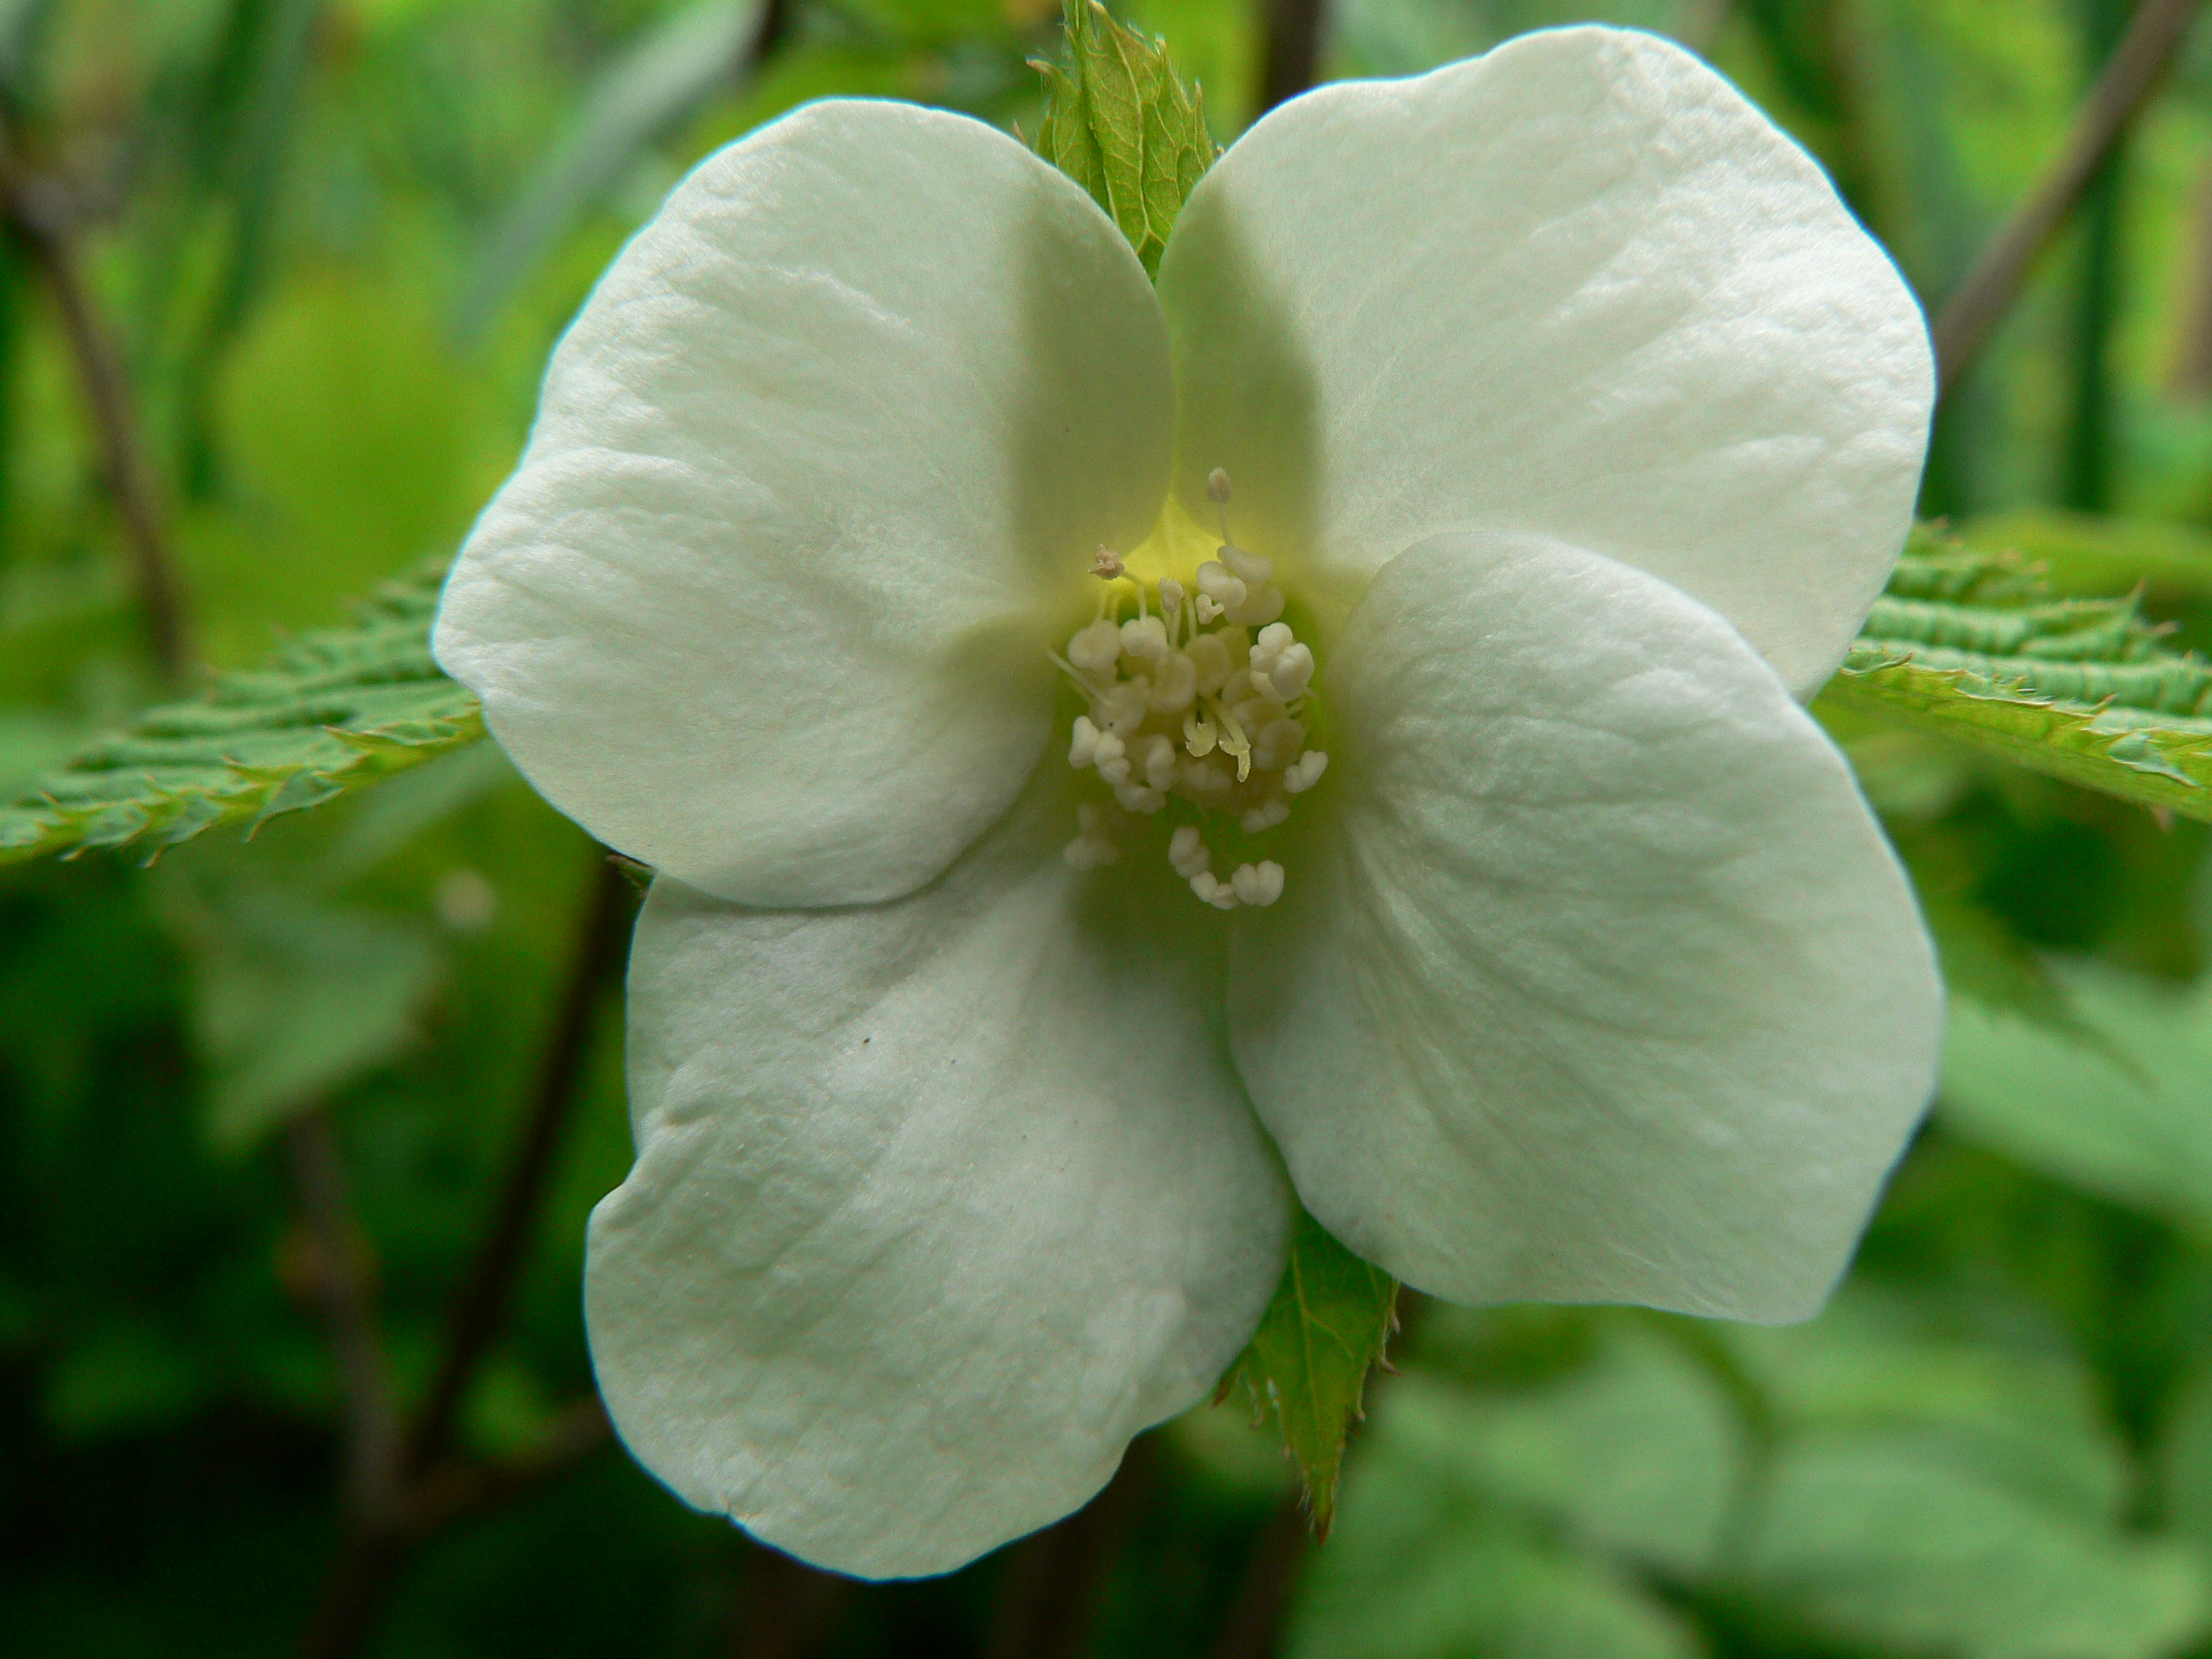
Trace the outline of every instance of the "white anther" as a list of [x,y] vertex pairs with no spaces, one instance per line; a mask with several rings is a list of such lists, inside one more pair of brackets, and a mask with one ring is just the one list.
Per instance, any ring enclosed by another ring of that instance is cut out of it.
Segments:
[[1204,594],[1200,594],[1195,602],[1195,610],[1198,621],[1202,625],[1208,624],[1225,614],[1225,608]]
[[1277,826],[1287,819],[1290,809],[1287,801],[1277,797],[1243,814],[1239,823],[1247,834],[1256,834]]
[[1171,578],[1163,580],[1159,583],[1158,591],[1163,611],[1172,613],[1179,608],[1186,596],[1186,591],[1181,583]]
[[1308,750],[1283,772],[1282,785],[1287,792],[1294,795],[1304,792],[1319,781],[1328,764],[1328,755],[1320,750]]
[[1227,614],[1231,622],[1244,626],[1258,626],[1273,622],[1282,614],[1286,603],[1285,596],[1279,588],[1268,586],[1254,589],[1244,601],[1229,606]]
[[1071,663],[1079,670],[1096,673],[1111,668],[1121,652],[1121,629],[1112,620],[1103,618],[1077,631],[1069,640],[1067,655]]
[[1195,671],[1197,692],[1201,695],[1212,696],[1219,692],[1235,670],[1229,640],[1222,633],[1201,634],[1191,641],[1185,653],[1192,664]]
[[1281,897],[1284,885],[1284,874],[1281,865],[1272,861],[1266,861],[1255,865],[1241,865],[1231,874],[1230,885],[1236,899],[1248,906],[1260,907],[1270,905]]
[[1224,505],[1230,499],[1230,482],[1225,469],[1217,467],[1211,471],[1208,476],[1206,488],[1209,499],[1217,505]]
[[1142,761],[1146,781],[1153,789],[1163,791],[1171,786],[1176,773],[1177,760],[1175,747],[1171,739],[1163,734],[1155,734],[1143,740]]
[[1230,780],[1227,768],[1217,760],[1190,760],[1183,763],[1181,772],[1182,787],[1195,797],[1204,797],[1219,794],[1230,789]]
[[1202,900],[1218,909],[1225,911],[1236,907],[1239,899],[1230,884],[1221,881],[1208,870],[1190,877],[1190,884],[1194,893]]
[[1288,625],[1277,622],[1262,627],[1251,645],[1249,661],[1255,673],[1269,672],[1284,652],[1296,642],[1294,633]]
[[1109,785],[1118,785],[1127,782],[1130,774],[1130,764],[1126,754],[1126,747],[1122,736],[1109,731],[1098,737],[1093,747],[1094,763],[1101,778]]
[[[1287,703],[1305,695],[1314,671],[1314,662],[1310,648],[1301,643],[1294,643],[1275,658],[1265,677],[1277,701]],[[1283,625],[1273,624],[1267,632]]]
[[1102,734],[1088,716],[1080,715],[1076,718],[1068,756],[1069,765],[1081,770],[1092,765],[1096,756],[1096,748]]
[[1253,747],[1254,764],[1263,771],[1274,771],[1286,766],[1299,757],[1306,735],[1305,728],[1300,722],[1285,717],[1265,721],[1255,736]]
[[1202,600],[1210,600],[1220,610],[1233,609],[1244,602],[1248,595],[1247,585],[1217,560],[1209,560],[1198,565],[1196,579]]
[[1121,652],[1128,657],[1148,661],[1164,658],[1169,650],[1164,622],[1159,617],[1147,616],[1122,623],[1119,632]]
[[1211,721],[1194,711],[1185,715],[1182,727],[1186,751],[1193,757],[1202,757],[1212,752],[1216,746],[1218,734]]
[[1229,572],[1245,584],[1248,591],[1255,592],[1271,581],[1274,572],[1273,561],[1268,557],[1233,545],[1224,544],[1217,550],[1220,562],[1227,566]]
[[1133,783],[1122,783],[1114,786],[1116,803],[1126,810],[1149,815],[1159,811],[1165,804],[1166,797],[1163,791]]
[[1177,651],[1169,654],[1156,668],[1147,697],[1148,706],[1156,712],[1172,713],[1189,707],[1198,692],[1198,671],[1188,655]]
[[1132,733],[1144,722],[1148,710],[1149,681],[1141,677],[1116,684],[1099,702],[1100,723],[1108,733],[1122,734]]
[[[1282,707],[1269,697],[1255,695],[1227,704],[1230,713],[1248,735],[1262,730],[1286,715]],[[1284,756],[1286,761],[1294,756],[1294,749],[1292,755]]]
[[1210,855],[1200,831],[1194,826],[1185,825],[1176,830],[1171,839],[1168,850],[1169,861],[1179,874],[1188,880],[1209,869]]
[[1064,847],[1062,855],[1067,864],[1078,870],[1088,870],[1115,862],[1118,860],[1120,850],[1113,842],[1100,836],[1085,835],[1076,837]]
[[1119,579],[1125,572],[1126,567],[1123,561],[1110,549],[1102,544],[1098,547],[1090,574],[1107,581]]

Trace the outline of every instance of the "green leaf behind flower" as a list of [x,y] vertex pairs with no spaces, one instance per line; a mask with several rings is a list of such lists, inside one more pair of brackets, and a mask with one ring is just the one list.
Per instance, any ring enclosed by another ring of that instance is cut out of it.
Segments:
[[2212,821],[2212,664],[2167,649],[2133,599],[2058,599],[2036,569],[2016,555],[1976,551],[1927,534],[1908,547],[1836,677],[1821,695],[1828,704],[1939,734],[1979,751],[2081,785],[2192,818]]
[[1115,221],[1136,251],[1148,274],[1156,275],[1161,254],[1182,205],[1219,153],[1205,123],[1198,88],[1185,85],[1173,68],[1163,41],[1147,39],[1116,22],[1096,0],[1066,0],[1065,21],[1069,53],[1066,65],[1035,63],[1046,83],[1047,103],[1037,137],[1037,152],[1084,187]]
[[482,738],[481,709],[472,694],[441,673],[431,656],[429,637],[443,572],[427,569],[387,586],[359,607],[350,626],[303,634],[287,643],[266,668],[222,676],[198,697],[152,709],[0,807],[0,861],[97,848],[136,846],[155,852],[226,823],[257,823],[284,812],[316,806]]
[[1316,1534],[1325,1538],[1333,1517],[1338,1471],[1351,1425],[1360,1418],[1365,1380],[1395,1327],[1396,1281],[1351,1252],[1301,1209],[1285,1272],[1257,1332],[1222,1385],[1224,1395],[1241,1380],[1258,1419],[1273,1419],[1302,1478]]

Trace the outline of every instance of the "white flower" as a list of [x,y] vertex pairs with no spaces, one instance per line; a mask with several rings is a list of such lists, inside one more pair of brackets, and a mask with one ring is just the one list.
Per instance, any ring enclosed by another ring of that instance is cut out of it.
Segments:
[[[1151,285],[1116,229],[1077,185],[982,124],[891,102],[808,107],[705,162],[619,259],[554,357],[528,454],[472,536],[449,586],[435,643],[528,776],[595,836],[661,871],[637,932],[629,989],[635,1168],[593,1217],[587,1310],[600,1387],[630,1449],[680,1495],[816,1563],[872,1577],[942,1572],[1084,1503],[1136,1432],[1200,1400],[1251,1333],[1282,1265],[1288,1182],[1339,1238],[1415,1287],[1455,1300],[1618,1300],[1764,1320],[1810,1313],[1834,1280],[1931,1086],[1940,991],[1911,897],[1842,760],[1798,705],[1837,664],[1906,531],[1930,406],[1930,358],[1912,300],[1805,156],[1695,59],[1647,35],[1585,28],[1534,35],[1417,80],[1327,86],[1267,116],[1199,183]],[[1233,480],[1221,535],[1209,478]]]

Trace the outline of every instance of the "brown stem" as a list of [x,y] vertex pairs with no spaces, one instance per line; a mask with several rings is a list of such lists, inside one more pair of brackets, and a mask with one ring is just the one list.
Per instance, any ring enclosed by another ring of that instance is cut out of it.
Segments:
[[1688,48],[1701,55],[1708,54],[1728,20],[1732,0],[1678,0],[1675,20],[1669,30],[1675,39]]
[[424,1474],[408,1497],[401,1522],[409,1538],[423,1538],[467,1517],[499,1506],[527,1491],[563,1473],[611,1443],[613,1432],[602,1404],[594,1394],[577,1401],[562,1411],[528,1452],[512,1458],[489,1462],[450,1464]]
[[747,1552],[746,1596],[741,1616],[728,1649],[730,1659],[801,1659],[826,1631],[833,1616],[855,1589],[852,1581],[810,1567],[766,1545],[756,1545]]
[[[1213,1646],[1211,1659],[1271,1659],[1280,1646],[1282,1629],[1300,1572],[1317,1546],[1304,1491],[1293,1488],[1258,1531]],[[1402,1352],[1404,1342],[1426,1315],[1428,1299],[1402,1284],[1394,1294],[1389,1339]],[[1377,1394],[1397,1370],[1384,1352],[1365,1382],[1365,1401],[1370,1410]]]
[[2071,213],[2151,95],[2199,9],[2201,0],[2142,0],[2120,41],[2089,91],[2062,149],[2041,179],[1990,240],[1936,317],[1933,331],[1940,395],[1952,389],[2017,298],[2031,268]]
[[81,271],[73,212],[59,185],[49,180],[20,173],[10,163],[0,177],[0,210],[41,272],[53,297],[92,420],[104,474],[121,524],[152,652],[164,681],[173,687],[184,683],[192,669],[191,627],[187,602],[171,549],[159,484],[146,449],[120,351]]
[[1325,0],[1265,0],[1259,110],[1262,112],[1314,86],[1318,78],[1325,20]]
[[1131,1442],[1115,1476],[1084,1508],[1017,1545],[1006,1558],[991,1630],[983,1649],[985,1659],[1066,1659],[1081,1649],[1101,1580],[1128,1534],[1156,1472],[1157,1449],[1148,1434]]
[[314,1257],[311,1281],[322,1311],[338,1370],[346,1421],[345,1493],[346,1509],[357,1525],[374,1525],[389,1512],[396,1495],[399,1434],[387,1363],[375,1309],[375,1268],[351,1205],[341,1151],[327,1111],[318,1106],[293,1118],[284,1132],[288,1160]]
[[406,1476],[420,1474],[444,1454],[451,1438],[460,1407],[505,1319],[509,1299],[527,1249],[556,1151],[577,1103],[601,999],[625,957],[635,888],[616,864],[601,857],[586,906],[582,926],[535,1086],[531,1109],[508,1169],[504,1188],[463,1292],[452,1306],[438,1368],[406,1444],[402,1467]]
[[1211,1659],[1273,1659],[1299,1572],[1314,1546],[1301,1492],[1289,1491],[1256,1535],[1211,1651]]
[[303,1659],[350,1659],[368,1641],[413,1550],[429,1532],[572,1464],[607,1440],[606,1420],[595,1400],[567,1414],[537,1454],[518,1463],[450,1468],[445,1460],[461,1405],[504,1319],[562,1136],[579,1097],[601,995],[624,960],[633,887],[617,865],[601,858],[586,902],[582,925],[533,1092],[532,1105],[467,1286],[453,1308],[439,1364],[429,1394],[393,1464],[392,1501],[378,1511],[356,1518],[302,1641]]

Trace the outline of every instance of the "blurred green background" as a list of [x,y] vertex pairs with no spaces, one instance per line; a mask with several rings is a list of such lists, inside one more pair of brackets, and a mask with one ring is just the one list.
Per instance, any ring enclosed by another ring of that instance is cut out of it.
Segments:
[[[1836,723],[1921,887],[1955,995],[1942,1094],[1833,1311],[1806,1328],[1749,1331],[1622,1311],[1421,1309],[1353,1451],[1335,1536],[1303,1551],[1281,1457],[1234,1403],[1201,1410],[1142,1441],[1127,1477],[1079,1522],[938,1583],[866,1588],[813,1578],[677,1504],[595,1433],[577,1305],[583,1216],[625,1169],[618,967],[586,942],[626,901],[593,847],[480,746],[331,810],[190,845],[150,868],[104,856],[0,869],[0,1649],[28,1655],[286,1653],[473,1656],[1299,1655],[1300,1659],[1676,1659],[1770,1655],[2092,1659],[2212,1653],[2212,896],[2204,830],[1949,752],[1930,739]],[[17,206],[0,251],[0,783],[13,788],[162,690],[130,578],[137,522],[118,510],[56,246],[122,378],[159,536],[173,546],[198,664],[239,666],[385,578],[449,550],[520,448],[546,351],[613,252],[692,161],[798,102],[833,92],[908,96],[1035,130],[1036,76],[1056,21],[1041,0],[0,0],[0,182]],[[2212,23],[2197,35],[1942,418],[1923,504],[1981,544],[2025,547],[2071,592],[2145,591],[2185,644],[2212,646]],[[1533,26],[1592,17],[1680,33],[1813,148],[1933,308],[2047,161],[2131,10],[2124,0],[1334,0],[1322,57],[1332,75],[1413,73]],[[402,1408],[422,1397],[533,1102],[577,1080],[507,1316],[460,1402],[451,1500],[383,1556],[350,1546],[343,1377],[325,1327],[334,1286],[373,1300]],[[1166,35],[1226,141],[1253,111],[1263,20],[1242,0],[1147,0],[1125,15]],[[334,1232],[297,1194],[338,1173],[353,1217]],[[581,1037],[567,1071],[544,1058],[561,1029]]]

